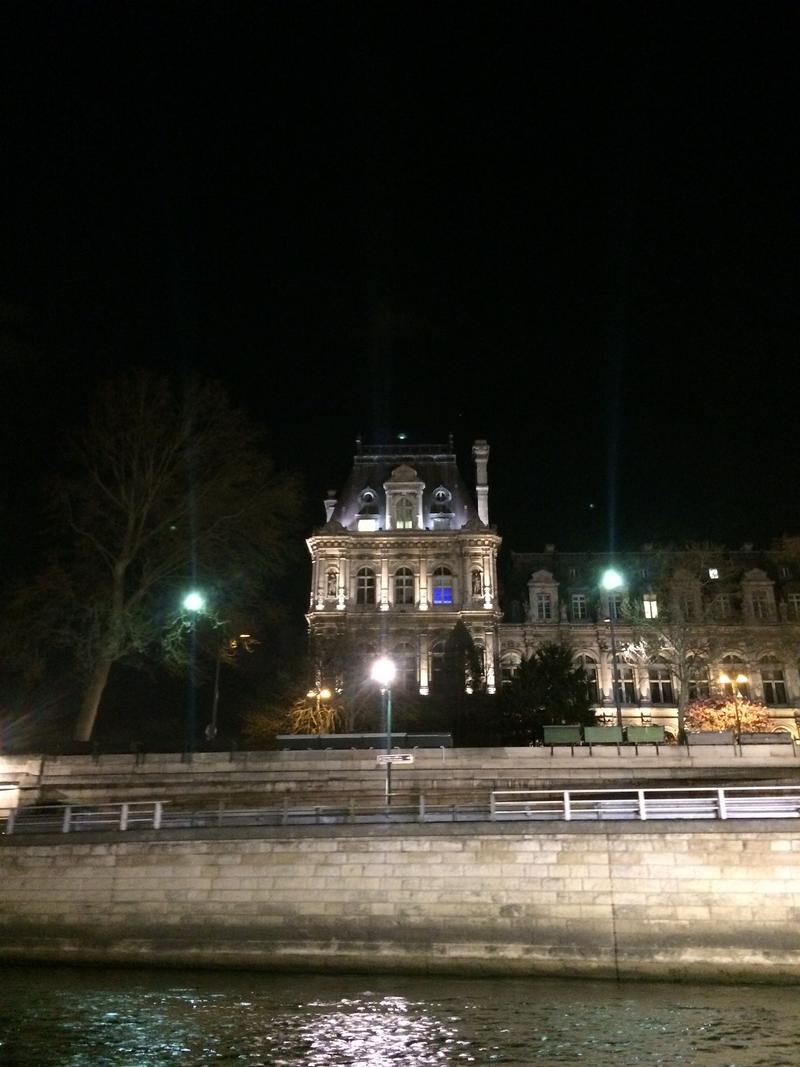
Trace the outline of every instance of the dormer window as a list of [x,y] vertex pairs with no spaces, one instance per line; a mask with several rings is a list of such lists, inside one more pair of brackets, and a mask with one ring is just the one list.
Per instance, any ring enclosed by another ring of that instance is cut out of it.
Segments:
[[395,529],[412,529],[414,525],[415,505],[413,500],[408,497],[402,497],[397,500],[395,507]]
[[361,532],[375,532],[378,528],[378,520],[379,510],[377,496],[373,490],[367,488],[362,491],[359,498],[359,508],[357,520],[357,529]]
[[360,506],[359,513],[363,515],[372,514],[377,516],[378,512],[378,507],[376,494],[371,489],[365,489],[360,496]]

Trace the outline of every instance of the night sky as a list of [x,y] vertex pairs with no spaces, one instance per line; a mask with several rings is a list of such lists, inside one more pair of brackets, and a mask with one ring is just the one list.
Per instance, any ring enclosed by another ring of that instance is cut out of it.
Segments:
[[324,490],[344,483],[356,434],[387,442],[400,429],[429,442],[454,434],[466,464],[474,437],[490,439],[491,514],[511,549],[607,548],[611,525],[619,546],[694,538],[761,543],[798,528],[798,275],[797,40],[800,11],[796,4],[324,3],[31,2],[3,4],[2,182],[2,438],[8,474],[0,491],[3,568],[17,568],[38,552],[40,481],[58,463],[65,435],[85,414],[87,396],[98,379],[131,363],[216,376],[265,427],[274,457],[303,471],[308,493],[308,525],[322,521]]

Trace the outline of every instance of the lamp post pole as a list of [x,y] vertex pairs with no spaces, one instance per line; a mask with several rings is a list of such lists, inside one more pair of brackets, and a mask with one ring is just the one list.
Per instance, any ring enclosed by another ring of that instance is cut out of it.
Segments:
[[385,786],[385,803],[387,807],[391,805],[392,792],[391,787],[392,718],[392,705],[391,684],[394,679],[396,671],[394,662],[386,657],[382,657],[373,664],[371,676],[381,687],[385,733],[385,765],[386,769]]
[[[612,656],[612,685],[614,696],[617,726],[621,729],[623,724],[622,717],[617,651],[615,629],[615,620],[617,601],[609,595],[608,600],[611,648]],[[610,594],[622,586],[622,579],[618,572],[609,568],[602,577],[603,588]]]
[[190,685],[186,707],[185,744],[187,754],[190,758],[195,746],[196,712],[195,702],[197,696],[191,683],[192,674],[197,655],[196,616],[202,613],[206,605],[205,597],[197,591],[191,591],[183,598],[182,605],[185,611],[189,613],[192,619],[191,630],[191,640],[189,673]]
[[724,673],[720,675],[720,682],[724,685],[730,684],[731,686],[735,717],[735,740],[740,743],[741,739],[741,721],[739,705],[739,696],[738,685],[748,683],[748,677],[741,673],[737,675],[733,678]]

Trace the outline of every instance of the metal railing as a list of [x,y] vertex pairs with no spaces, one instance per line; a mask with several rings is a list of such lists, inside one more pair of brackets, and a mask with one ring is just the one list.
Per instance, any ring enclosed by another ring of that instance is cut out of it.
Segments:
[[10,809],[6,814],[5,834],[14,834],[32,832],[67,833],[85,830],[102,830],[123,831],[133,829],[160,829],[163,824],[164,801],[136,801],[93,805],[40,805]]
[[6,813],[5,834],[57,833],[208,828],[341,824],[515,821],[528,823],[539,821],[575,821],[800,818],[800,785],[786,786],[741,786],[633,789],[497,790],[479,796],[448,799],[430,795],[408,799],[393,797],[391,802],[350,798],[340,803],[315,803],[286,799],[280,804],[258,808],[230,807],[223,802],[213,808],[196,810],[168,808],[162,800],[93,805],[48,805],[24,807]]
[[508,819],[577,821],[582,820],[721,819],[752,818],[800,818],[800,785],[784,786],[747,786],[585,790],[498,790],[490,794],[490,816],[491,820]]

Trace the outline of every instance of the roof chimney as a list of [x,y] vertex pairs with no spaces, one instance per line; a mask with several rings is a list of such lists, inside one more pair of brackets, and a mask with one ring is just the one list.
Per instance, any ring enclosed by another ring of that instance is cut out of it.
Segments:
[[337,503],[336,489],[329,489],[324,504],[326,512],[326,522],[330,521]]
[[487,468],[490,449],[486,440],[478,439],[473,443],[472,453],[476,466],[476,489],[478,512],[479,518],[485,525],[489,525],[488,498],[488,481]]

